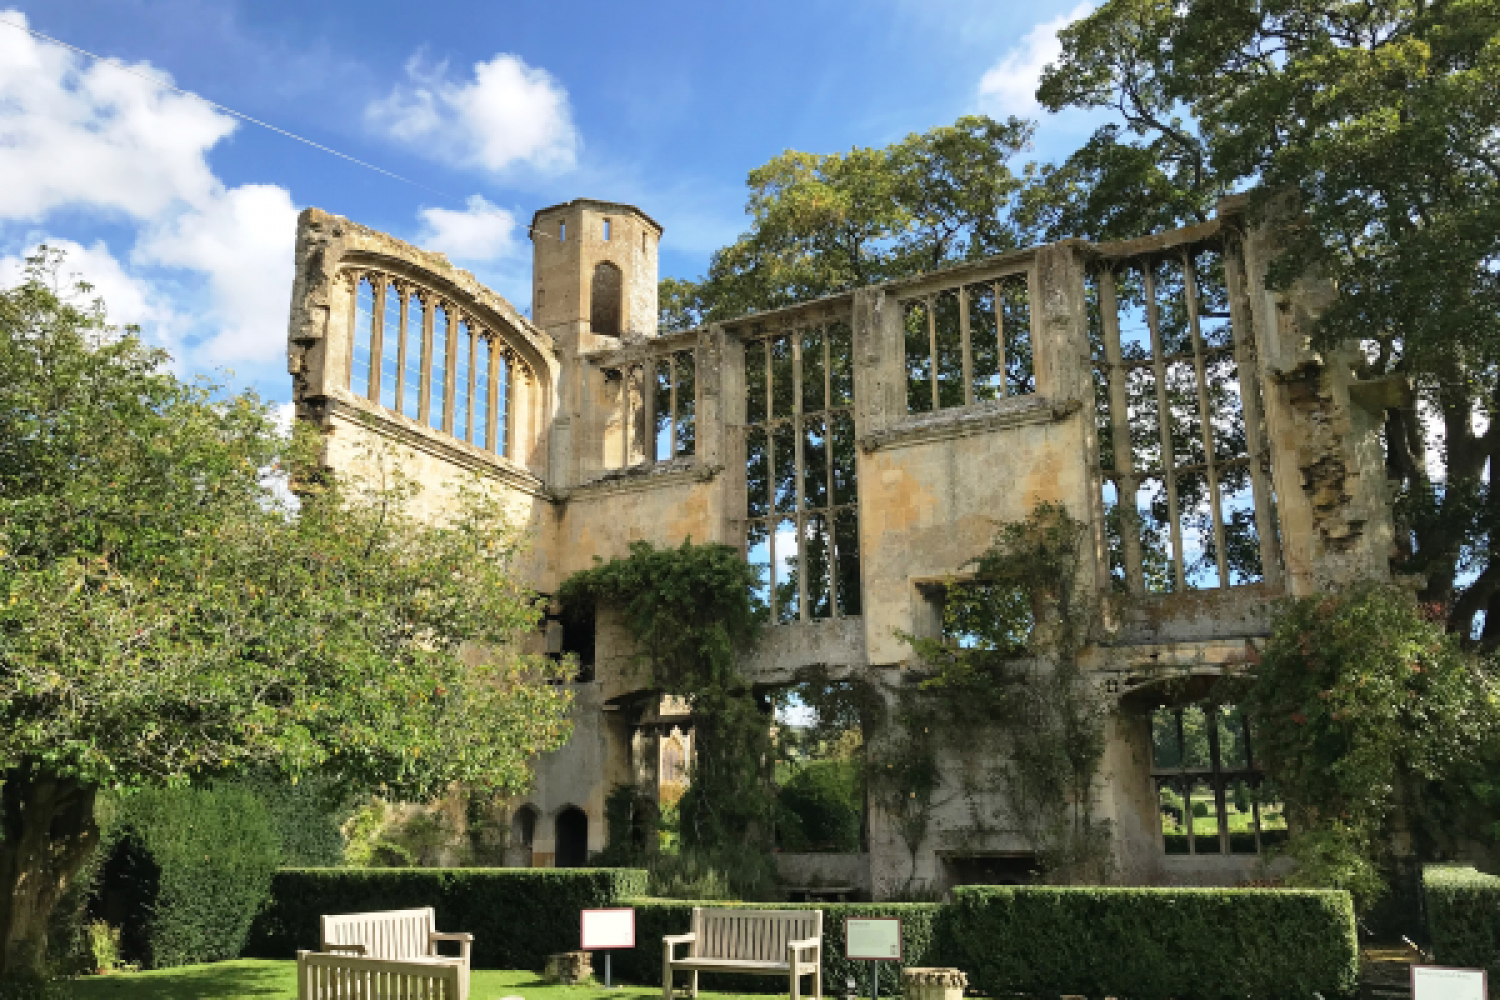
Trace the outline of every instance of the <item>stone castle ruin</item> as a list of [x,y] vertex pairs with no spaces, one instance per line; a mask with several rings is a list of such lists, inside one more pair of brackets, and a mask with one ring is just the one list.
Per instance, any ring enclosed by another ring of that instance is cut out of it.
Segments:
[[[1260,794],[1252,736],[1232,705],[1203,710],[1193,687],[1254,663],[1274,599],[1388,574],[1393,525],[1376,428],[1393,386],[1355,381],[1347,357],[1310,351],[1307,336],[1331,289],[1311,280],[1284,294],[1266,289],[1276,230],[1249,220],[1243,201],[1226,199],[1211,222],[1115,244],[1065,240],[681,333],[657,330],[657,223],[632,206],[582,198],[535,213],[532,319],[439,256],[313,208],[300,217],[288,348],[297,415],[325,432],[327,466],[358,473],[379,444],[425,487],[418,501],[435,516],[454,498],[447,484],[470,471],[534,538],[525,573],[541,594],[640,539],[671,547],[688,537],[739,547],[762,570],[774,624],[742,668],[758,687],[789,686],[805,668],[898,684],[914,653],[902,635],[938,635],[944,591],[991,542],[997,523],[1023,520],[1041,503],[1059,504],[1092,531],[1083,583],[1101,595],[1119,595],[1085,661],[1113,706],[1094,810],[1112,825],[1112,878],[1125,883],[1230,885],[1262,877],[1261,853],[1285,831],[1275,803]],[[690,707],[641,687],[622,629],[602,613],[593,629],[549,619],[546,649],[580,656],[572,741],[539,763],[536,791],[510,806],[512,864],[580,865],[605,845],[604,800],[614,786],[682,784],[692,752]],[[920,848],[909,852],[888,815],[869,807],[865,850],[855,855],[780,858],[791,882],[843,882],[878,897],[894,886],[1024,879],[1034,848],[1011,822],[973,830],[968,802],[939,804]]]

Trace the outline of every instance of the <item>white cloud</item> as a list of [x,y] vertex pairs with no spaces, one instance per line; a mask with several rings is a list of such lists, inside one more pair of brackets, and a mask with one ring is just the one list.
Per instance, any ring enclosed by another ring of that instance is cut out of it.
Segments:
[[543,169],[559,170],[572,168],[580,141],[574,127],[566,89],[547,71],[529,66],[518,56],[503,53],[475,65],[473,78],[462,83],[450,80],[446,62],[429,68],[418,55],[407,63],[408,82],[397,85],[387,97],[371,103],[365,110],[368,122],[396,139],[415,144],[429,155],[496,172],[521,164]]
[[211,318],[215,332],[194,350],[195,355],[208,363],[265,362],[284,356],[287,320],[294,269],[294,242],[297,211],[286,189],[269,185],[248,185],[218,190],[204,204],[153,225],[142,234],[132,258],[142,264],[185,268],[205,274],[211,296]]
[[[217,184],[205,159],[208,150],[234,130],[236,122],[195,99],[178,95],[155,83],[106,64],[85,64],[66,50],[43,43],[17,30],[0,31],[0,178],[0,219],[37,220],[58,207],[93,207],[145,219],[180,201],[196,202],[209,196]],[[0,13],[9,22],[26,24],[25,15],[12,9]],[[168,79],[145,65],[131,68]]]
[[414,241],[425,249],[441,252],[457,261],[491,261],[515,255],[521,247],[516,237],[517,223],[513,213],[489,202],[481,196],[475,195],[467,199],[465,211],[431,207],[419,211],[423,227]]
[[1043,69],[1061,56],[1061,46],[1056,32],[1092,12],[1093,4],[1085,1],[1059,17],[1036,25],[1023,37],[1018,45],[999,59],[983,76],[979,85],[979,101],[983,110],[996,116],[1012,115],[1023,117],[1037,114],[1040,108],[1034,97]]

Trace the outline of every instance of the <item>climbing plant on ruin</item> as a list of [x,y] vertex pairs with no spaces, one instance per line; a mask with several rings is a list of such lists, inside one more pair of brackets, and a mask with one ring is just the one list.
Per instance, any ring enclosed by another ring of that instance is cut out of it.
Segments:
[[737,670],[737,658],[753,647],[765,614],[751,600],[756,573],[737,549],[717,544],[696,545],[689,539],[677,548],[658,548],[645,541],[632,543],[629,554],[573,575],[560,586],[557,596],[565,606],[596,605],[618,610],[635,644],[638,661],[650,687],[690,699],[696,736],[689,788],[679,803],[682,845],[699,852],[743,851],[750,845],[769,852],[774,814],[774,794],[771,779],[773,755],[769,709]]
[[[874,741],[869,765],[872,794],[893,817],[913,857],[927,833],[932,811],[941,800],[960,797],[970,809],[973,834],[992,827],[979,798],[997,792],[1011,827],[1019,830],[1037,853],[1039,865],[1055,879],[1102,878],[1109,853],[1109,825],[1093,816],[1092,793],[1105,748],[1106,704],[1079,659],[1096,611],[1079,575],[1087,528],[1059,506],[1042,504],[1023,520],[1000,525],[991,547],[970,563],[972,578],[948,585],[944,601],[944,633],[941,638],[908,637],[918,657],[917,675],[897,690],[888,737]],[[943,789],[939,757],[958,761],[954,787]]]

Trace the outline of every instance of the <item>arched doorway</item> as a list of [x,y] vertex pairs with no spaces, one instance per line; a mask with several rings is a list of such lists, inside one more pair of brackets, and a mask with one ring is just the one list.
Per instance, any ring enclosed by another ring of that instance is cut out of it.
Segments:
[[538,812],[533,806],[527,805],[518,809],[512,820],[510,853],[512,856],[511,865],[515,867],[531,867],[533,863],[533,847],[538,817]]
[[623,292],[623,278],[620,268],[607,260],[596,265],[592,276],[590,292],[590,321],[592,332],[599,335],[620,336]]
[[584,867],[588,862],[588,819],[584,811],[576,807],[568,807],[559,813],[555,821],[555,867]]

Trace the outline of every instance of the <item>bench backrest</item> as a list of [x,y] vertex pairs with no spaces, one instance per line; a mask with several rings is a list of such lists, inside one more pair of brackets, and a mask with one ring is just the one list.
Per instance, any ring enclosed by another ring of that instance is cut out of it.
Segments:
[[324,945],[365,945],[365,958],[396,960],[424,957],[430,954],[430,934],[435,928],[434,908],[429,907],[417,909],[321,916],[321,939]]
[[694,957],[740,960],[786,962],[788,942],[820,938],[822,931],[822,910],[780,910],[714,909],[694,907],[692,929],[697,936],[692,949]]

